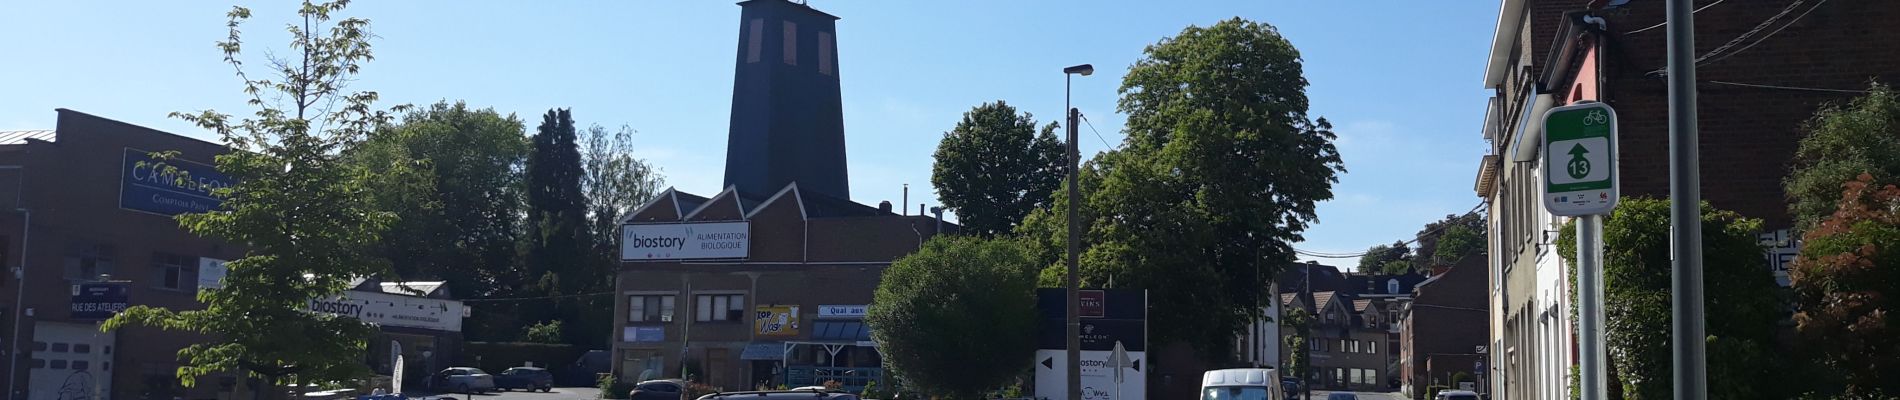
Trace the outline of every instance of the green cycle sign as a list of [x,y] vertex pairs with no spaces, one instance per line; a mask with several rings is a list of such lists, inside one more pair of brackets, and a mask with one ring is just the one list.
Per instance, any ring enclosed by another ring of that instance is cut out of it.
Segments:
[[1545,179],[1544,204],[1551,214],[1562,216],[1606,214],[1615,206],[1618,200],[1616,157],[1616,113],[1606,103],[1588,102],[1550,109],[1544,116],[1544,134],[1542,150],[1543,175]]

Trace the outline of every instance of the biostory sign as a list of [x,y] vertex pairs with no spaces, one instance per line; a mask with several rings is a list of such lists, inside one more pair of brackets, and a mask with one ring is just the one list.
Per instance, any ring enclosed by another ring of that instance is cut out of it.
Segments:
[[749,256],[750,223],[745,221],[723,222],[670,223],[658,224],[628,224],[622,226],[621,239],[621,260],[626,261],[692,260],[697,259],[743,259]]

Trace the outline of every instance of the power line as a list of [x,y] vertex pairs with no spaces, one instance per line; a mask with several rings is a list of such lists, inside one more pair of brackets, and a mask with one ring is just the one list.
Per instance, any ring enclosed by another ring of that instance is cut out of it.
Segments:
[[1085,114],[1078,113],[1078,114],[1099,140],[1103,143],[1105,147],[1111,149],[1115,148],[1115,146],[1109,144],[1101,134],[1096,129],[1088,119]]
[[[1758,38],[1754,36],[1771,26],[1807,2],[1804,0],[1797,0],[1790,3],[1782,10],[1742,34],[1696,58],[1694,64],[1698,66],[1703,66],[1732,56],[1753,47],[1792,25],[1825,3],[1828,0],[1819,0],[1801,14],[1783,24],[1771,32]],[[1666,76],[1666,70],[1660,68],[1651,71],[1646,75],[1653,76]],[[1755,39],[1744,46],[1742,43],[1751,39]],[[1738,50],[1735,46],[1742,46]]]
[[[1665,26],[1669,23],[1666,21],[1644,28],[1626,32],[1624,34],[1626,35],[1635,34]],[[1711,7],[1715,5],[1720,4],[1726,0],[1718,0],[1716,1],[1693,10],[1692,13],[1698,13],[1703,10]]]
[[1771,85],[1721,81],[1711,80],[1701,81],[1706,83],[1755,88],[1805,91],[1829,92],[1834,93],[1847,93],[1864,94],[1869,92],[1865,90],[1837,89]]
[[[1334,259],[1355,258],[1362,257],[1371,253],[1370,251],[1354,253],[1326,253],[1303,250],[1295,248],[1294,253],[1314,258],[1325,258]],[[1410,240],[1401,243],[1405,245],[1413,244],[1421,240],[1427,236],[1438,233],[1450,228],[1457,224],[1447,224],[1436,229],[1426,232],[1422,232]],[[1457,216],[1454,220],[1462,219],[1474,215],[1484,207],[1484,203],[1481,202],[1468,211]]]
[[[1827,0],[1819,0],[1812,7],[1790,20],[1782,26],[1741,48],[1707,61],[1711,63],[1722,60],[1745,51],[1760,43],[1799,21],[1804,17],[1827,2]],[[1698,65],[1702,64],[1702,61],[1698,60]]]

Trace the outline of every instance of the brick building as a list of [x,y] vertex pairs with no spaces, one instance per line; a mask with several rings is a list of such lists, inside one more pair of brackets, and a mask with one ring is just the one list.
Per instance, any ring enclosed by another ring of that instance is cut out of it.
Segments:
[[786,0],[741,1],[741,31],[737,53],[725,190],[707,197],[670,189],[623,220],[621,266],[616,278],[617,296],[613,367],[618,379],[629,381],[690,376],[696,381],[730,390],[747,390],[759,386],[807,386],[834,380],[854,390],[884,378],[879,354],[862,319],[883,271],[896,259],[917,250],[926,239],[956,227],[931,217],[898,214],[888,202],[874,208],[849,200],[835,41],[835,16]]
[[[1601,101],[1614,107],[1619,115],[1620,187],[1623,196],[1668,196],[1667,82],[1660,71],[1666,64],[1662,1],[1503,0],[1484,77],[1484,87],[1493,92],[1481,133],[1492,145],[1481,163],[1475,190],[1490,205],[1491,350],[1486,389],[1497,398],[1554,398],[1568,392],[1566,374],[1574,365],[1574,328],[1568,320],[1567,266],[1551,251],[1555,230],[1566,221],[1543,211],[1538,156],[1542,114],[1550,108],[1582,101]],[[1866,39],[1900,36],[1900,26],[1889,22],[1900,13],[1900,2],[1792,2],[1767,5],[1729,3],[1708,5],[1696,14],[1696,53],[1705,59],[1698,66],[1702,198],[1716,206],[1766,221],[1762,238],[1770,261],[1785,286],[1785,264],[1796,250],[1781,183],[1800,134],[1799,125],[1824,103],[1849,98],[1873,79],[1891,81],[1900,70],[1900,42]]]
[[[1297,265],[1275,278],[1283,308],[1304,310],[1313,317],[1311,323],[1312,337],[1307,342],[1311,365],[1307,379],[1313,389],[1384,391],[1396,388],[1398,384],[1399,360],[1397,352],[1400,336],[1398,321],[1404,308],[1412,301],[1412,289],[1426,278],[1418,274],[1384,275],[1346,274],[1331,266],[1309,263]],[[1293,357],[1293,349],[1286,347],[1285,337],[1299,334],[1297,328],[1281,327],[1280,349],[1283,360]]]
[[1401,368],[1402,392],[1414,399],[1425,400],[1427,387],[1435,385],[1457,388],[1456,375],[1461,372],[1472,378],[1469,382],[1477,383],[1485,361],[1488,315],[1486,289],[1488,276],[1483,258],[1468,258],[1460,265],[1444,270],[1420,283],[1414,288],[1412,300],[1404,309],[1399,319],[1400,338],[1397,352]]
[[[14,398],[48,399],[84,397],[218,399],[248,398],[248,381],[228,372],[201,377],[196,387],[185,389],[176,378],[177,350],[206,339],[201,335],[136,326],[101,333],[96,318],[74,314],[75,286],[107,280],[124,288],[126,304],[189,310],[202,308],[195,298],[198,289],[218,286],[224,261],[240,257],[244,249],[185,232],[173,217],[178,214],[216,209],[221,202],[209,193],[210,188],[234,183],[213,168],[212,157],[225,151],[224,146],[60,108],[55,130],[0,132],[0,210],[0,259],[13,273],[0,274],[0,327],[8,360],[2,364]],[[459,355],[462,306],[437,284],[364,281],[357,289],[331,298],[311,300],[312,311],[342,314],[380,325],[382,334],[372,340],[366,363],[379,373],[390,373],[390,342],[401,342],[412,372],[449,366]],[[149,163],[165,163],[190,173],[193,182],[181,184]],[[149,152],[178,151],[175,159],[163,160],[149,156]]]

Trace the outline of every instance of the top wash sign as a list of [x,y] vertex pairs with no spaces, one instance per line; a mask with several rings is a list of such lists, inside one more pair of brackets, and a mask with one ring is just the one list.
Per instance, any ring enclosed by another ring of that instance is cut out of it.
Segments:
[[187,213],[200,213],[216,210],[222,201],[211,194],[213,190],[230,186],[236,182],[218,171],[211,165],[175,158],[162,160],[152,157],[149,151],[125,147],[122,161],[121,174],[120,206],[125,209],[169,216]]
[[742,259],[749,256],[749,222],[735,222],[674,223],[658,224],[628,224],[622,226],[621,241],[622,261],[690,260],[699,259]]

